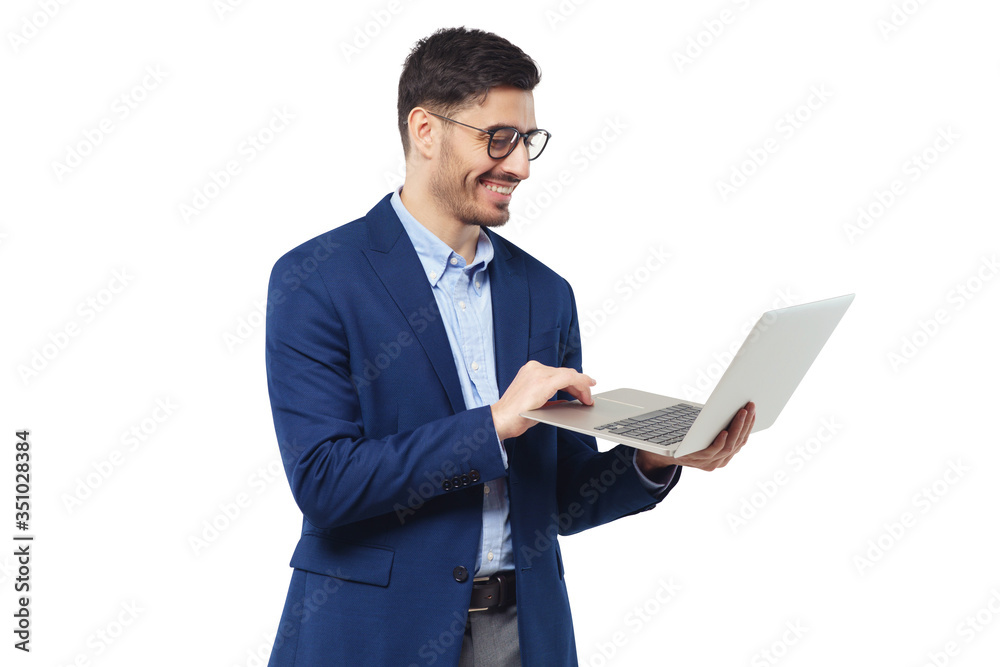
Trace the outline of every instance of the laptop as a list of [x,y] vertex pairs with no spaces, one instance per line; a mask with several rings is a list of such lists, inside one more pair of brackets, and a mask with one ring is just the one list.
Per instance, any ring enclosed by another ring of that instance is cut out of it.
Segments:
[[854,293],[841,296],[764,312],[751,330],[705,404],[633,389],[618,389],[593,395],[594,405],[588,406],[576,400],[549,404],[538,409],[520,413],[523,417],[656,453],[678,458],[707,448],[747,402],[753,401],[757,407],[753,433],[772,425],[854,299]]

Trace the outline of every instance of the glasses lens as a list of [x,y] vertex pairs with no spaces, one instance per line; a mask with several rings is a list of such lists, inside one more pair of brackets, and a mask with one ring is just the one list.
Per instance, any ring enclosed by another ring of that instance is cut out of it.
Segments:
[[525,137],[525,141],[528,151],[529,160],[533,160],[541,154],[546,145],[550,135],[546,130],[537,130],[530,133]]
[[501,128],[494,133],[489,147],[489,152],[492,158],[501,159],[510,153],[515,142],[517,141],[519,134],[516,129],[510,128]]

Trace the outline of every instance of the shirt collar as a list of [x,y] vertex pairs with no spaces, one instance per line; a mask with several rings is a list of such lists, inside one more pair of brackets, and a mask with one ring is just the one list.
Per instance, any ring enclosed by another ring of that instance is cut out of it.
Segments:
[[435,286],[449,268],[460,269],[474,277],[477,285],[476,291],[480,293],[482,280],[476,276],[485,271],[494,254],[493,246],[487,234],[481,228],[473,261],[466,267],[464,259],[422,224],[414,218],[402,203],[400,195],[402,186],[396,189],[391,198],[391,205],[399,218],[416,252],[431,286]]

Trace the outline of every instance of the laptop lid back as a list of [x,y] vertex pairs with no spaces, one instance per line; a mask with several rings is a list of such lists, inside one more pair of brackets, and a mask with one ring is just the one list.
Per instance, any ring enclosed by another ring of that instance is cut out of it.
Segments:
[[772,425],[852,302],[855,294],[841,296],[769,311],[763,314],[749,334],[720,380],[674,456],[678,457],[706,448],[747,402],[752,401],[756,404],[756,419],[753,431],[762,430]]

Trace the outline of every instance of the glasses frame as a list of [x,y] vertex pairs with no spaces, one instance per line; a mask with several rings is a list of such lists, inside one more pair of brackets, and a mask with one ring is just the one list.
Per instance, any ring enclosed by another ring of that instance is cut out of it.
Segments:
[[[517,128],[511,127],[502,127],[491,130],[487,130],[466,124],[433,112],[427,111],[427,113],[438,118],[472,129],[488,134],[491,139],[487,145],[487,151],[490,158],[497,160],[502,160],[512,153],[523,139],[526,149],[528,149],[527,142],[528,137],[541,132],[545,133],[546,137],[546,141],[541,150],[532,158],[529,151],[528,161],[532,161],[538,158],[544,151],[552,135],[549,131],[542,129],[536,129],[526,133],[521,133]],[[503,155],[498,157],[492,153],[492,143],[494,139],[494,135],[503,130],[511,130],[515,133],[515,137],[508,151]]]

